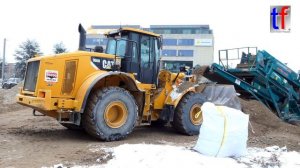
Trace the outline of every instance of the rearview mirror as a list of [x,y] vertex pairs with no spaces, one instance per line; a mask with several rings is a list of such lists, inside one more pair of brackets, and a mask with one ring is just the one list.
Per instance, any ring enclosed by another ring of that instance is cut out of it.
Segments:
[[158,48],[161,49],[162,49],[163,45],[163,37],[161,35],[158,39]]

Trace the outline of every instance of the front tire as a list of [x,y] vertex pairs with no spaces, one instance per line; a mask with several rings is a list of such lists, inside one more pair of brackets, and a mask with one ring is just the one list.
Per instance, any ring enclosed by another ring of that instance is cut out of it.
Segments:
[[172,124],[175,129],[179,132],[188,135],[195,135],[199,134],[200,127],[203,121],[202,113],[201,108],[202,104],[206,101],[203,95],[199,93],[195,93],[191,92],[185,95],[180,101],[177,107],[176,106],[173,122]]
[[122,88],[118,87],[106,87],[101,90],[97,90],[93,92],[89,98],[85,111],[83,115],[83,125],[86,132],[91,135],[99,139],[106,141],[110,141],[119,140],[124,138],[131,133],[136,123],[138,117],[138,111],[137,106],[135,100],[131,94],[126,90]]

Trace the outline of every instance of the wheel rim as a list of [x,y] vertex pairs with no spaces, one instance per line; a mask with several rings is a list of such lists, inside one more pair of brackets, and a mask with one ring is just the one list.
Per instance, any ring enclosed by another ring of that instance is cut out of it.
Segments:
[[201,104],[194,104],[191,109],[190,112],[190,120],[192,123],[192,124],[196,125],[200,125],[202,123],[203,119],[201,108]]
[[124,125],[127,119],[128,115],[128,111],[124,103],[120,101],[116,101],[112,102],[106,107],[104,115],[104,118],[107,125],[112,128],[118,128]]

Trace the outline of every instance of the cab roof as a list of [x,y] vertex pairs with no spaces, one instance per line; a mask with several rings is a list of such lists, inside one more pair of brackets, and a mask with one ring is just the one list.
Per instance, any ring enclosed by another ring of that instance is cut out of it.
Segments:
[[108,36],[109,35],[116,34],[120,32],[127,31],[134,32],[138,33],[152,36],[156,37],[160,37],[160,35],[158,34],[153,33],[148,31],[146,31],[139,29],[127,27],[122,27],[122,28],[115,30],[107,32],[104,34]]

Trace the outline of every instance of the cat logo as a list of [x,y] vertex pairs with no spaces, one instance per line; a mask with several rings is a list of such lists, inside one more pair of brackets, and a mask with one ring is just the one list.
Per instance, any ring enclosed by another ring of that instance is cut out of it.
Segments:
[[105,70],[112,70],[112,68],[115,63],[114,59],[108,59],[104,58],[92,57],[91,60],[92,64],[96,69]]
[[105,69],[112,69],[112,65],[114,65],[114,61],[112,60],[107,60],[103,59],[102,63],[102,67]]

